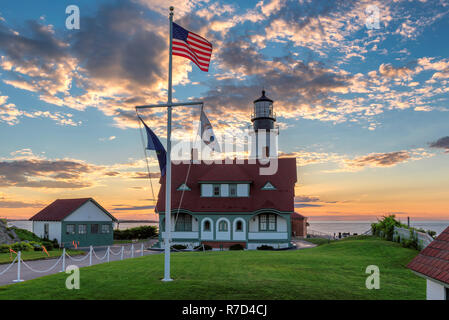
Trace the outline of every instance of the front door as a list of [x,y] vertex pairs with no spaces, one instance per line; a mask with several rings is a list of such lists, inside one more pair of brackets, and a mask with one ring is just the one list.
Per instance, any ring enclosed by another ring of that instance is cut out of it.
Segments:
[[44,237],[45,239],[49,239],[49,225],[50,224],[46,223],[44,225]]

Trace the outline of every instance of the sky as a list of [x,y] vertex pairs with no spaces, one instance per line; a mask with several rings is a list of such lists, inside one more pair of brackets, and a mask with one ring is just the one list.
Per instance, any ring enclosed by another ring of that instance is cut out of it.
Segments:
[[[214,45],[209,73],[202,72],[191,62],[181,57],[173,57],[173,95],[175,101],[202,100],[217,136],[237,132],[249,126],[253,102],[264,88],[273,101],[279,127],[279,151],[282,156],[296,157],[298,181],[295,187],[295,206],[297,211],[313,220],[370,220],[389,214],[416,219],[449,219],[449,41],[449,0],[318,1],[296,0],[217,1],[211,0],[171,1],[161,0],[81,1],[19,0],[2,2],[0,8],[0,217],[27,219],[57,198],[93,197],[119,219],[153,219],[155,199],[159,188],[157,159],[154,153],[149,153],[149,166],[152,177],[149,181],[135,105],[166,103],[168,70],[168,6],[175,5],[174,22],[206,38]],[[194,139],[197,114],[190,108],[177,108],[174,113],[174,139]],[[163,109],[143,112],[142,116],[164,143],[166,117]],[[77,4],[80,14],[80,29],[68,29],[66,7]]]

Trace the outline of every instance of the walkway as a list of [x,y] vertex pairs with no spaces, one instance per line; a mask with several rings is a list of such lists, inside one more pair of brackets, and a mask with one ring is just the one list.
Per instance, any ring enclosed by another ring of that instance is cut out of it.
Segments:
[[[34,279],[43,276],[60,272],[62,269],[62,261],[57,262],[59,258],[29,261],[25,261],[25,264],[37,271],[48,270],[57,263],[57,266],[51,270],[46,272],[32,272],[22,261],[21,266],[21,279],[26,280]],[[131,249],[131,244],[124,244],[111,246],[110,261],[117,261],[121,259],[121,248],[124,247],[124,252],[123,259],[127,259],[132,258]],[[84,267],[89,266],[88,250],[85,255],[79,255],[72,258],[66,256],[65,263],[66,267],[69,265],[75,265],[79,267]],[[17,262],[4,274],[0,275],[0,286],[11,284],[17,279]],[[95,254],[92,257],[92,265],[104,263],[107,263],[106,251],[107,247],[98,247],[93,249]],[[140,242],[139,243],[134,244],[134,257],[138,257],[142,254]],[[143,249],[143,255],[157,254],[158,252]],[[0,273],[10,265],[6,264],[0,264]],[[144,248],[148,247],[147,243]]]
[[296,248],[297,250],[301,249],[312,248],[317,246],[317,245],[307,241],[303,240],[296,239],[291,241],[294,242],[296,244],[297,248]]

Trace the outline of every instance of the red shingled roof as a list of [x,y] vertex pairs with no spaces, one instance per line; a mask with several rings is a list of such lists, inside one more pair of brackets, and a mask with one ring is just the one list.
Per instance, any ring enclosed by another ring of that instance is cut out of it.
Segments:
[[[252,212],[261,209],[266,209],[270,208],[286,212],[294,212],[294,186],[297,180],[296,165],[296,158],[280,158],[278,164],[278,171],[273,175],[259,175],[260,164],[249,164],[247,160],[242,164],[212,164],[200,163],[191,165],[189,176],[186,185],[191,188],[191,191],[185,191],[182,201],[181,209],[188,210],[194,212]],[[209,181],[213,182],[250,181],[250,197],[201,197],[200,190],[200,181],[203,182]],[[188,172],[189,164],[172,164],[172,210],[178,209],[182,191],[175,190],[184,183]],[[161,186],[156,207],[157,212],[165,212],[165,176],[160,179]],[[268,181],[276,187],[276,190],[260,190]]]
[[61,221],[88,201],[91,201],[115,221],[116,220],[110,213],[97,203],[94,199],[90,198],[81,198],[77,199],[58,199],[43,209],[35,215],[28,220],[35,221]]
[[296,212],[295,212],[291,214],[291,219],[297,219],[301,220],[306,218],[302,215]]
[[416,257],[409,263],[407,267],[416,272],[449,285],[449,227],[448,227]]

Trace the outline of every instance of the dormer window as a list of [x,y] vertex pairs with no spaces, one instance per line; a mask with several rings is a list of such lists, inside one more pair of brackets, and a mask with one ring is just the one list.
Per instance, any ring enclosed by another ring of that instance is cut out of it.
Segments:
[[213,187],[213,196],[215,197],[219,197],[220,195],[220,188],[221,190],[220,184],[214,184]]
[[276,187],[272,184],[269,182],[267,182],[262,188],[261,190],[276,190]]
[[229,196],[232,197],[236,197],[237,195],[237,185],[235,184],[230,184],[229,187]]
[[207,183],[201,183],[201,196],[204,197],[249,197],[249,193],[250,185],[249,183],[215,183],[211,184]]

